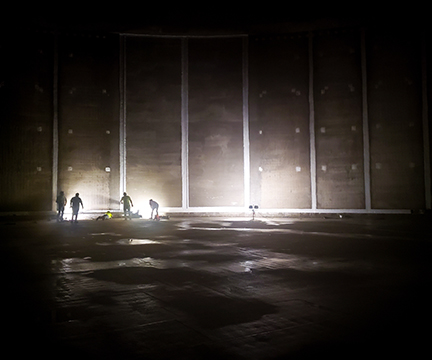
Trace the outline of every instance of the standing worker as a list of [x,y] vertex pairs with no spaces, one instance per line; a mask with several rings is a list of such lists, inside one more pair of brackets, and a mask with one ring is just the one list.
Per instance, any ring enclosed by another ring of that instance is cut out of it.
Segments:
[[120,203],[123,203],[123,207],[125,220],[127,220],[127,218],[128,216],[131,221],[131,205],[133,208],[133,203],[131,198],[126,194],[128,193],[124,192],[123,196],[120,201]]
[[65,196],[63,191],[60,191],[59,195],[58,195],[56,200],[58,213],[57,214],[57,222],[63,221],[64,209],[67,203],[67,200]]
[[156,211],[156,214],[154,219],[157,220],[159,219],[158,211],[159,205],[157,202],[152,199],[150,199],[149,202],[149,204],[152,210],[150,219],[153,219],[153,212]]
[[76,193],[74,197],[70,200],[70,205],[72,209],[72,219],[71,221],[73,224],[74,220],[74,216],[75,218],[75,223],[77,223],[77,217],[78,215],[80,204],[82,208],[84,208],[83,203],[80,197],[79,198],[79,193]]

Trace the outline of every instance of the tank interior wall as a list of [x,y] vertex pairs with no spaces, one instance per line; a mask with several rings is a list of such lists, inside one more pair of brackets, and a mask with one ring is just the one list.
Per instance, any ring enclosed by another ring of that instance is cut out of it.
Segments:
[[422,114],[422,35],[418,33],[414,36],[407,32],[386,30],[368,37],[367,45],[368,63],[367,62],[370,147],[371,171],[371,191],[372,207],[379,208],[397,208],[403,205],[408,209],[425,208],[424,153]]
[[316,147],[317,187],[317,208],[345,208],[360,209],[365,208],[365,197],[363,155],[362,94],[360,30],[343,32],[319,33],[313,38],[313,67]]
[[221,206],[244,206],[244,174],[243,153],[242,70],[242,38],[231,38],[229,39],[191,39],[188,44],[188,106],[189,110],[188,121],[189,137],[188,141],[189,189],[189,201],[191,207]]
[[151,197],[165,206],[176,207],[182,207],[181,143],[181,41],[177,39],[162,39],[147,37],[131,37],[124,40],[125,85],[126,133],[126,190],[133,200],[136,208],[143,208]]
[[[430,206],[426,201],[430,183],[430,152],[425,155],[430,137],[430,122],[425,116],[425,90],[422,63],[422,34],[383,30],[366,30],[362,47],[362,31],[356,29],[247,37],[248,47],[245,53],[244,37],[196,38],[125,36],[122,52],[118,35],[97,35],[30,33],[2,35],[0,45],[3,52],[0,83],[1,148],[0,211],[52,210],[53,192],[64,190],[68,198],[79,192],[88,210],[116,209],[121,191],[125,190],[143,207],[151,197],[167,207],[244,207],[254,203],[266,209],[315,209],[365,209],[369,196],[371,209],[418,209]],[[120,146],[125,143],[125,161],[121,165]],[[248,113],[243,106],[245,90],[248,96]],[[245,178],[250,181],[250,194],[245,194]],[[122,120],[126,129],[124,135],[120,130]]]
[[12,37],[3,32],[0,36],[0,126],[0,211],[26,211],[47,210],[51,209],[52,153],[53,148],[52,144],[53,134],[52,124],[53,114],[52,108],[53,74],[53,37],[40,34],[16,34]]
[[309,105],[309,39],[307,34],[279,37],[255,37],[250,39],[249,51],[250,83],[250,108],[251,202],[265,208],[311,209],[311,203]]
[[118,87],[118,39],[115,37],[73,36],[59,36],[58,43],[58,110],[58,191],[63,190],[68,198],[73,197],[78,192],[83,200],[85,208],[92,209],[106,209],[118,207],[119,196],[118,185],[119,162]]

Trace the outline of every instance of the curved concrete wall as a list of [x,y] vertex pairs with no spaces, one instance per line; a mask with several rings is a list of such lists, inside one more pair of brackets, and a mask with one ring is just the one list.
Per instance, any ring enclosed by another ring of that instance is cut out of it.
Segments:
[[395,30],[359,29],[355,28],[290,34],[209,37],[178,37],[160,36],[28,33],[3,35],[0,42],[5,62],[1,68],[0,89],[2,128],[1,150],[0,211],[52,210],[54,194],[63,189],[69,198],[79,191],[88,210],[116,209],[122,192],[127,190],[139,208],[146,209],[149,197],[158,200],[164,208],[184,210],[245,209],[252,203],[269,210],[318,211],[341,209],[366,212],[378,209],[430,209],[430,136],[427,106],[427,48],[421,32],[402,33]]

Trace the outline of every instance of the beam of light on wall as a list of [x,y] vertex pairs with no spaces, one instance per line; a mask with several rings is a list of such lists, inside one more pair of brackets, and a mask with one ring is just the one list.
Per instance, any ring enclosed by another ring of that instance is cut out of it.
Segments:
[[109,175],[105,170],[94,169],[96,170],[85,171],[76,175],[75,171],[69,172],[68,170],[68,176],[59,187],[58,192],[64,191],[66,197],[68,202],[66,207],[66,211],[69,208],[70,200],[77,192],[84,203],[84,209],[79,211],[94,211],[98,210],[102,211],[110,209],[111,210],[116,210],[120,208],[113,206],[110,196]]

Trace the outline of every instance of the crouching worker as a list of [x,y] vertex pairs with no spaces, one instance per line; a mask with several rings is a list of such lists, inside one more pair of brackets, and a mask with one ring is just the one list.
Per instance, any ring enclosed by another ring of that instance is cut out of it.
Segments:
[[108,210],[106,213],[100,216],[96,219],[96,221],[99,220],[107,220],[112,218],[112,213]]
[[156,214],[154,218],[154,220],[159,220],[159,213],[158,215],[159,204],[155,201],[151,199],[149,200],[149,204],[152,210],[150,219],[153,219],[153,214],[155,210]]

